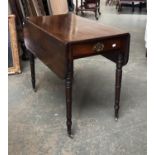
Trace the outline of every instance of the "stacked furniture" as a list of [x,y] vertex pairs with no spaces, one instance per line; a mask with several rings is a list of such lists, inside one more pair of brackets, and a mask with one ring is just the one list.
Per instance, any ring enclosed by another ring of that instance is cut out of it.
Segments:
[[16,17],[16,25],[18,38],[19,44],[23,52],[22,57],[23,60],[27,60],[28,58],[28,54],[26,50],[25,43],[24,45],[23,32],[23,24],[25,20],[25,17],[32,16],[37,16],[46,15],[42,1],[43,0],[9,0],[10,7],[11,11]]
[[39,16],[52,15],[68,13],[74,7],[73,5],[73,1],[71,0],[9,0],[9,4],[12,14],[14,14],[16,17],[16,22],[17,32],[19,44],[23,52],[22,57],[23,60],[27,60],[28,58],[28,54],[26,50],[23,38],[23,24],[25,20],[25,17],[34,16]]

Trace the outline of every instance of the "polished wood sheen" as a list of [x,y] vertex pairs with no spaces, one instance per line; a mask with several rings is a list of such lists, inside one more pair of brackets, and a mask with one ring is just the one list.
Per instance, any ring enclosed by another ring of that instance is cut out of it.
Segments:
[[33,54],[35,55],[46,65],[62,79],[65,79],[66,95],[66,106],[67,128],[68,134],[71,135],[72,115],[72,86],[74,66],[74,60],[79,58],[91,56],[96,55],[101,55],[107,58],[112,61],[116,64],[116,74],[115,97],[115,102],[114,106],[115,112],[115,117],[117,120],[118,116],[120,97],[121,82],[122,74],[122,67],[128,63],[129,54],[130,34],[121,30],[114,28],[101,24],[95,22],[75,15],[70,13],[70,14],[57,15],[51,16],[45,16],[33,17],[27,18],[26,23],[25,21],[24,37],[26,47],[33,55],[30,54],[31,67],[32,79],[33,88],[35,89],[35,79]]

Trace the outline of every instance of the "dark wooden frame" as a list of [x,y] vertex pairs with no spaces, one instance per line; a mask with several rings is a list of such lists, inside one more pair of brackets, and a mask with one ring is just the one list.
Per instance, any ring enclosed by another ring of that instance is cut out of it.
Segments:
[[18,42],[16,28],[15,19],[15,15],[9,15],[8,18],[8,25],[10,36],[11,48],[12,54],[13,66],[8,68],[8,74],[12,74],[21,73],[20,57],[19,53],[20,53],[19,49],[19,45]]

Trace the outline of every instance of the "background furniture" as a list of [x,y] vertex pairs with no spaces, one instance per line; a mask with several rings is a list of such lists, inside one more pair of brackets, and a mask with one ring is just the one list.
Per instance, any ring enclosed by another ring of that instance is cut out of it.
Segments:
[[21,68],[19,56],[19,48],[16,29],[15,19],[15,15],[9,15],[8,18],[8,73],[11,74],[21,73]]
[[83,13],[83,11],[93,11],[95,14],[96,19],[98,20],[98,12],[99,14],[100,15],[101,15],[100,8],[100,0],[81,0],[81,3],[79,7],[78,0],[76,0],[76,13],[77,15],[80,10],[82,15]]
[[139,7],[139,11],[141,11],[142,7],[146,7],[146,0],[118,0],[117,6],[115,7],[119,10],[117,11],[121,11],[123,6],[127,6],[132,7],[132,12],[134,12],[135,6],[138,6]]
[[[56,14],[54,15],[59,14],[64,14],[70,11],[73,12],[74,11],[74,7],[73,0],[45,0],[43,1],[47,1],[49,13],[50,15],[54,14],[52,15]],[[52,13],[53,11],[54,13],[55,14]]]
[[[15,14],[16,18],[16,24],[18,37],[20,46],[23,52],[22,57],[23,60],[27,60],[28,58],[28,54],[25,47],[23,39],[23,25],[25,18],[25,17],[32,16],[36,16],[47,15],[51,14],[52,16],[52,9],[54,14],[65,13],[66,13],[69,11],[73,11],[74,9],[73,1],[71,0],[34,0],[9,0],[9,5],[13,14]],[[69,10],[68,8],[69,5]]]
[[106,0],[105,5],[110,5],[117,4],[119,0]]
[[52,15],[65,14],[69,12],[69,10],[67,0],[48,0],[48,3],[50,15]]
[[44,8],[46,15],[50,15],[48,3],[48,0],[42,0]]
[[74,10],[74,5],[73,0],[67,0],[69,9],[69,11],[73,12]]
[[114,106],[115,112],[115,119],[118,119],[119,106],[120,98],[121,80],[122,76],[122,67],[127,64],[129,56],[129,48],[130,38],[130,34],[117,29],[102,25],[93,21],[80,17],[70,13],[71,14],[67,14],[52,16],[48,16],[32,17],[28,18],[25,24],[24,37],[25,45],[29,52],[30,56],[31,76],[33,89],[36,90],[35,83],[35,68],[34,55],[36,56],[55,73],[59,77],[62,79],[65,79],[66,97],[66,103],[67,129],[69,136],[71,135],[72,115],[72,85],[74,65],[74,60],[79,58],[91,56],[96,55],[101,55],[116,63],[116,73],[115,96],[115,102]]
[[18,37],[20,46],[23,52],[22,57],[23,60],[27,60],[28,58],[28,54],[25,47],[24,43],[23,34],[23,25],[25,18],[25,17],[32,16],[46,15],[44,9],[43,5],[42,0],[9,0],[9,2],[11,10],[12,13],[15,14],[16,18],[16,24]]

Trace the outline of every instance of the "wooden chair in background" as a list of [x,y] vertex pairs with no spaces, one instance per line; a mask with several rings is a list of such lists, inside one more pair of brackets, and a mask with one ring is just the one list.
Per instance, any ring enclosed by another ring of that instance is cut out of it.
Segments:
[[76,13],[77,15],[80,10],[82,15],[84,11],[91,11],[95,13],[95,17],[97,21],[98,19],[98,14],[101,15],[100,8],[100,0],[81,0],[81,3],[79,7],[78,0],[76,0]]
[[114,5],[118,3],[118,0],[106,0],[105,5]]

